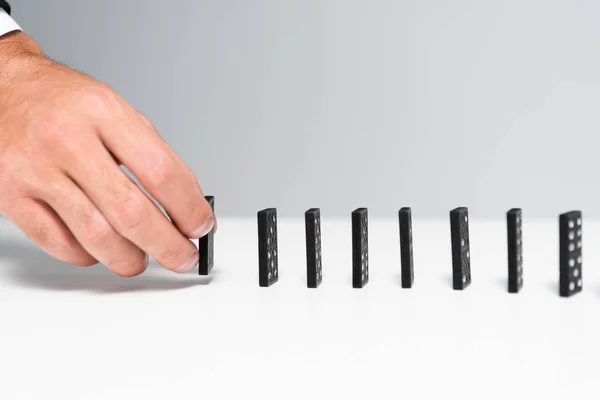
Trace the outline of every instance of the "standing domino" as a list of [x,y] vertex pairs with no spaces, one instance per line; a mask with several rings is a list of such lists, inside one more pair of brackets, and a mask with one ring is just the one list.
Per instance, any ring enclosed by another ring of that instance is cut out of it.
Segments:
[[320,284],[322,280],[321,230],[320,215],[320,210],[317,208],[311,208],[305,212],[306,245],[307,271],[307,284],[308,288],[317,288]]
[[522,239],[522,210],[518,208],[514,208],[507,212],[507,234],[508,256],[508,293],[517,293],[523,288],[523,265],[522,250],[523,244]]
[[[199,275],[208,275],[212,269],[214,265],[214,227],[208,234],[200,238],[198,244],[200,258],[199,263]],[[205,196],[205,198],[211,207],[214,214],[214,196]]]
[[559,215],[559,221],[560,271],[559,292],[561,297],[569,297],[581,291],[582,289],[582,215],[581,211],[572,211]]
[[450,211],[451,236],[453,275],[453,286],[454,290],[462,290],[466,288],[470,285],[471,281],[470,254],[469,238],[468,209],[465,207],[460,207]]
[[362,288],[369,282],[368,259],[368,213],[367,208],[359,208],[352,212],[352,238],[353,260],[352,278],[353,288]]
[[400,209],[398,214],[399,220],[400,249],[401,251],[401,272],[402,288],[412,288],[414,281],[413,256],[412,225],[411,208],[406,207]]
[[278,270],[277,232],[277,213],[275,208],[268,208],[257,213],[258,227],[259,266],[259,285],[262,287],[267,287],[277,282],[279,277]]

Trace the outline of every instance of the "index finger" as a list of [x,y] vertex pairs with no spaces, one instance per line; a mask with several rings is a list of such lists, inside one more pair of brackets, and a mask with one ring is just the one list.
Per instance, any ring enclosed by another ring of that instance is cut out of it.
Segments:
[[199,238],[207,234],[214,227],[214,217],[210,206],[206,200],[194,173],[168,145],[148,120],[120,98],[116,110],[111,113],[112,117],[100,121],[99,129],[101,138],[107,149],[130,170],[147,192],[160,203],[172,220],[178,230],[189,238]]

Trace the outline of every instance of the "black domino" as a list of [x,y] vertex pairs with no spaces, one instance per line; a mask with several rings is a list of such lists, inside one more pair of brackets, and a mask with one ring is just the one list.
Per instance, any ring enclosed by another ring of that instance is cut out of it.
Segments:
[[369,282],[368,243],[368,213],[367,208],[358,208],[352,212],[352,243],[353,259],[352,278],[353,288],[362,288]]
[[468,209],[465,207],[460,207],[450,211],[451,236],[452,254],[453,278],[453,286],[454,290],[462,290],[468,287],[471,283],[470,253],[469,238]]
[[559,222],[560,272],[559,291],[561,297],[569,297],[582,291],[582,215],[581,211],[572,211],[559,215]]
[[[212,269],[214,265],[214,227],[209,233],[199,239],[198,245],[200,258],[199,261],[199,275],[208,275]],[[214,214],[214,196],[205,196],[206,201],[209,203]]]
[[406,207],[400,209],[398,214],[399,222],[400,249],[401,253],[401,274],[402,288],[412,288],[414,281],[413,256],[412,224],[411,212],[411,208]]
[[306,242],[307,275],[307,284],[308,288],[316,288],[322,283],[322,263],[321,240],[321,223],[320,210],[317,208],[311,208],[305,212]]
[[523,261],[522,250],[523,246],[522,225],[522,210],[518,208],[513,208],[507,212],[506,216],[507,220],[507,237],[508,259],[508,293],[517,293],[523,288]]
[[278,268],[277,226],[277,213],[275,208],[268,208],[257,213],[258,227],[259,266],[259,283],[260,287],[267,287],[277,282],[279,277]]

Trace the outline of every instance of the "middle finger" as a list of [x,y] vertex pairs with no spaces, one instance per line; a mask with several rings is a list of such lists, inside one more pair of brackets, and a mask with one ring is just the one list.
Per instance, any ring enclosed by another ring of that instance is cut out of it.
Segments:
[[112,226],[118,232],[156,260],[164,268],[178,272],[187,272],[198,263],[198,251],[191,241],[182,235],[174,225],[162,214],[158,208],[118,166],[99,138],[95,137],[88,137],[85,144],[86,152],[70,152],[69,157],[62,157],[63,166],[68,174],[90,198]]

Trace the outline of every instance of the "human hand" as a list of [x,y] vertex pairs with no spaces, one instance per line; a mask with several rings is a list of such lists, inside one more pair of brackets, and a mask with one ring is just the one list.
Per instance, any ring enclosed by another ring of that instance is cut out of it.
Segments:
[[[138,275],[146,269],[149,254],[164,268],[177,272],[186,272],[197,264],[199,255],[195,246],[189,239],[202,237],[214,227],[215,219],[193,173],[159,135],[149,121],[106,85],[84,74],[53,62],[24,34],[19,32],[0,37],[0,213],[12,222],[51,256],[74,265],[87,266],[100,262],[118,275],[126,277]],[[137,179],[140,184],[165,210],[172,223],[119,166],[124,165]]]

